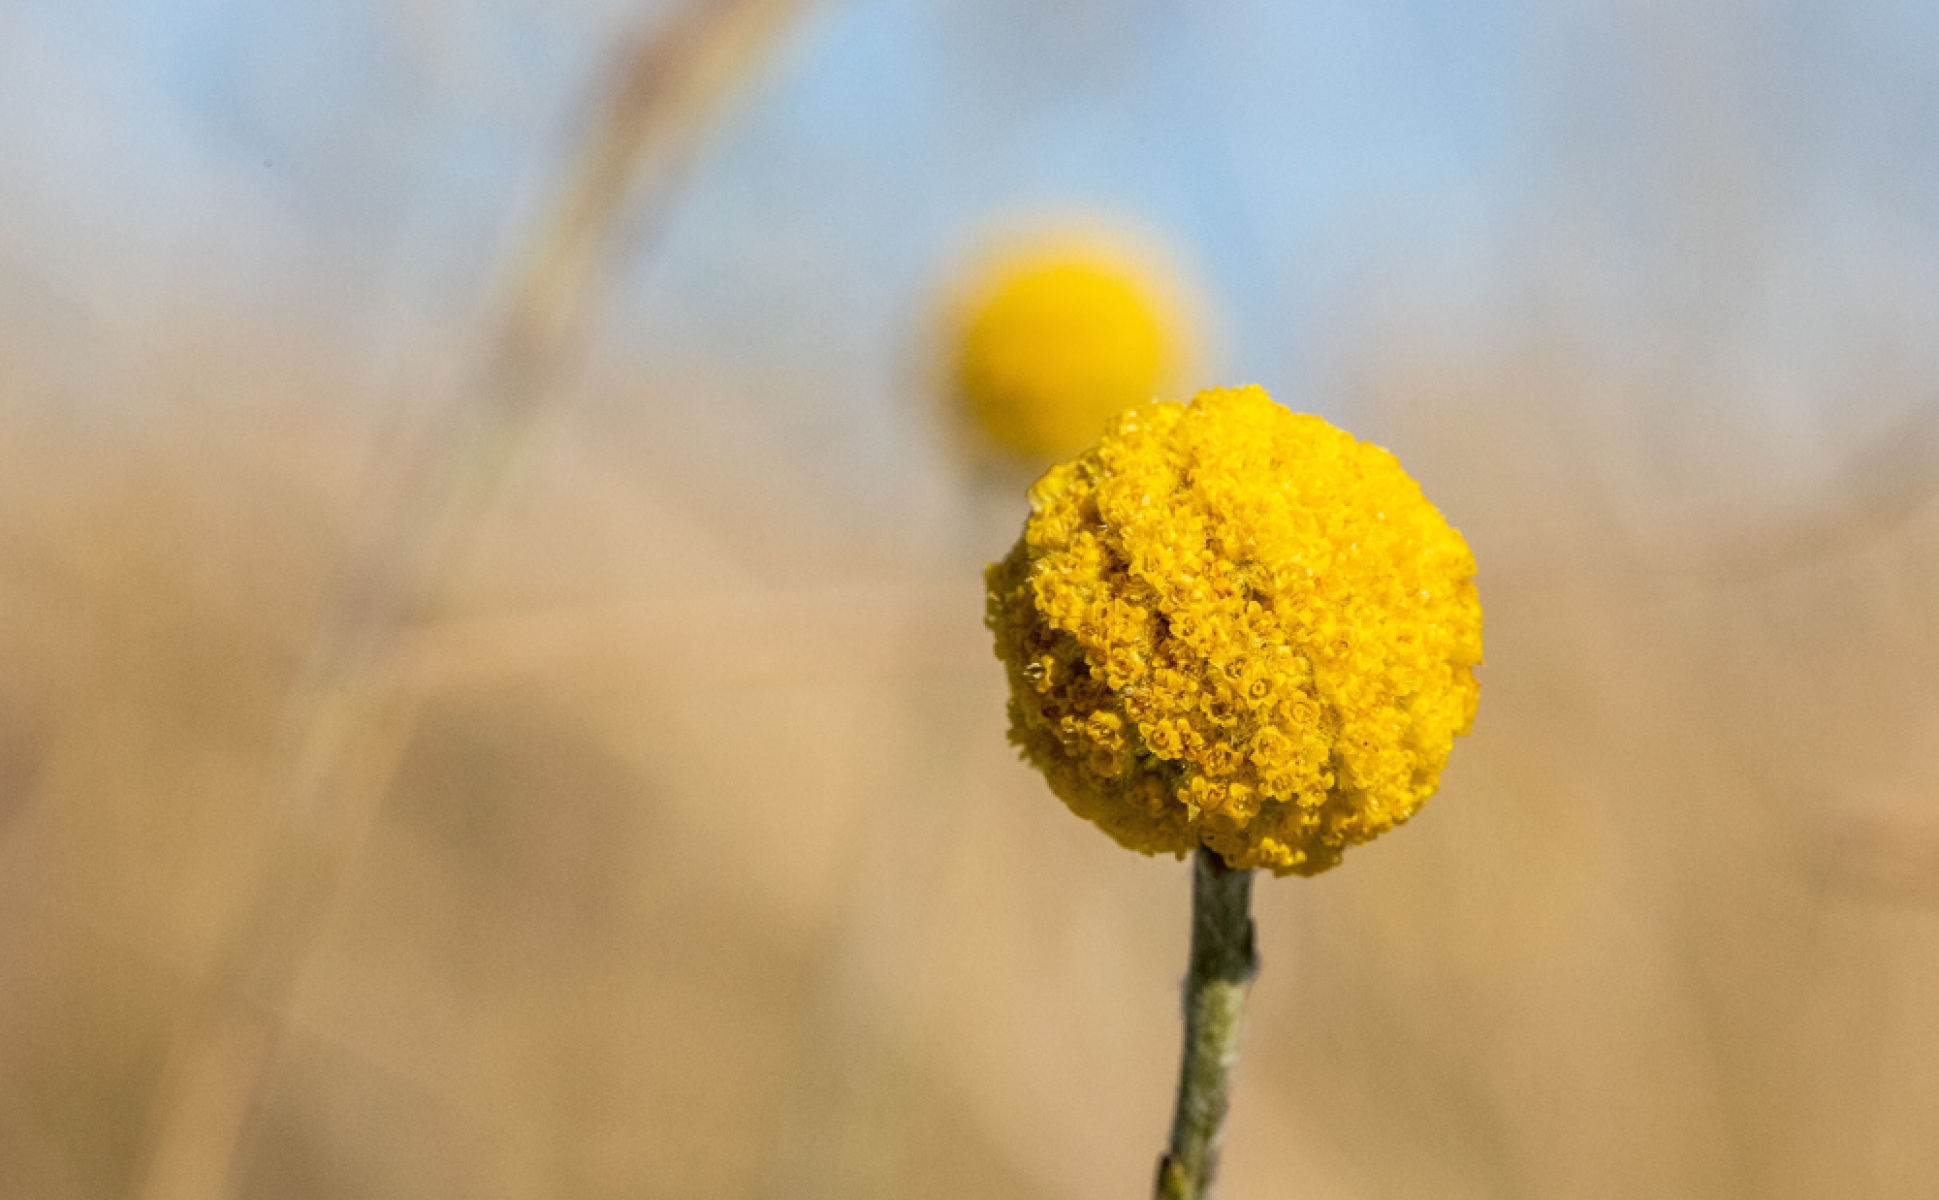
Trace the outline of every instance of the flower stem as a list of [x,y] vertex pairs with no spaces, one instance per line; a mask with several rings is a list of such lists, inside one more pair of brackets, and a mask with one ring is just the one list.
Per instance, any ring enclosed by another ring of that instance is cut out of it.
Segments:
[[1185,1036],[1169,1151],[1159,1161],[1155,1190],[1156,1200],[1208,1200],[1212,1196],[1223,1123],[1228,1108],[1243,1002],[1258,965],[1249,906],[1252,871],[1230,869],[1218,854],[1201,846],[1195,853],[1193,872],[1193,919],[1189,969],[1184,996]]

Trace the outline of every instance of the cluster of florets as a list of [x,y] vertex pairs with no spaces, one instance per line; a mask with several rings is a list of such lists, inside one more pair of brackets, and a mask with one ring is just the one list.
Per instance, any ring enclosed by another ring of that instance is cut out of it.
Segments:
[[1117,416],[1098,445],[1044,475],[1029,493],[1032,513],[1013,552],[987,570],[987,620],[1011,680],[1011,738],[1069,807],[1133,850],[1181,853],[1204,843],[1234,867],[1310,875],[1338,863],[1342,850],[1408,819],[1434,790],[1455,735],[1467,732],[1476,707],[1481,618],[1470,551],[1390,454],[1310,416],[1295,415],[1251,388],[1202,392],[1189,404],[1147,404]]

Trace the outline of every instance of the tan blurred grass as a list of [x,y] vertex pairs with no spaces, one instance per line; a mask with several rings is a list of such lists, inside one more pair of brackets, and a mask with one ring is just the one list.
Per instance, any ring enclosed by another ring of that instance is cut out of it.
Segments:
[[[1111,1195],[1144,1188],[1169,1092],[1186,899],[1181,868],[1123,854],[1067,816],[1002,746],[1000,684],[983,644],[973,563],[945,580],[875,568],[804,579],[799,550],[656,488],[650,446],[616,441],[587,408],[549,435],[487,527],[448,618],[412,637],[406,661],[425,711],[360,862],[289,999],[289,1030],[246,1131],[239,1195]],[[1490,619],[1483,717],[1422,819],[1338,873],[1258,889],[1265,958],[1231,1137],[1227,1189],[1234,1196],[1923,1196],[1934,1186],[1934,837],[1930,610],[1936,528],[1929,512],[1782,570],[1730,581],[1658,567],[1597,494],[1597,448],[1570,435],[1565,405],[1591,384],[1528,365],[1437,378],[1433,402],[1395,408],[1384,433],[1475,541]],[[169,1034],[247,890],[263,762],[352,511],[350,432],[255,430],[239,419],[218,439],[104,439],[23,426],[5,440],[5,839],[1,849],[0,1194],[90,1198],[124,1191]],[[775,506],[828,502],[778,491]]]
[[[682,441],[614,422],[607,394],[666,409],[688,399],[597,378],[526,454],[430,623],[401,642],[402,684],[421,709],[368,839],[274,1017],[287,1025],[244,1125],[237,1194],[282,1197],[1121,1195],[1146,1188],[1170,1096],[1187,895],[1182,868],[1125,855],[1068,817],[1003,747],[999,673],[984,648],[975,562],[938,578],[840,539],[838,503],[801,486],[779,457],[736,464],[767,486],[735,509],[696,497]],[[1671,497],[1592,411],[1653,412],[1665,399],[1553,350],[1459,363],[1426,357],[1367,385],[1374,426],[1475,544],[1489,619],[1482,717],[1422,818],[1330,877],[1258,888],[1264,956],[1225,1169],[1227,1195],[1333,1197],[1926,1197],[1939,1190],[1939,847],[1931,622],[1939,543],[1926,458],[1892,459],[1879,503],[1873,476],[1747,529]],[[96,351],[101,331],[12,330],[0,391],[0,1013],[0,1196],[103,1197],[129,1193],[172,1033],[208,982],[258,871],[278,725],[361,519],[360,470],[373,455],[345,382],[295,333],[222,309],[183,310],[104,384],[62,369]],[[151,404],[194,419],[145,426],[97,417],[110,384],[124,413]]]
[[722,93],[744,76],[793,6],[783,0],[697,0],[666,17],[621,56],[616,77],[594,107],[585,144],[505,291],[504,311],[418,449],[405,446],[378,472],[368,513],[334,582],[292,687],[264,778],[261,848],[250,856],[252,877],[186,1014],[179,1021],[149,1113],[138,1175],[144,1200],[184,1200],[229,1192],[239,1149],[270,1063],[281,1050],[287,1009],[348,876],[358,870],[416,719],[420,698],[399,673],[398,640],[437,605],[508,465],[553,394],[604,294],[606,260],[639,193],[664,193]]

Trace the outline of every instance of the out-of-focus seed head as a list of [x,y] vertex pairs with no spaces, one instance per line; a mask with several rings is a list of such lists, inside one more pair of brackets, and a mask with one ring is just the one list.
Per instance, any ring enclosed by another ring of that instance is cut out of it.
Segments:
[[1158,271],[1143,268],[1133,256],[1108,251],[1095,242],[1069,239],[996,256],[973,275],[956,305],[952,386],[971,423],[987,443],[1037,463],[1076,452],[1100,435],[1108,419],[1131,405],[1158,399],[1179,371],[1188,340],[1178,306]]

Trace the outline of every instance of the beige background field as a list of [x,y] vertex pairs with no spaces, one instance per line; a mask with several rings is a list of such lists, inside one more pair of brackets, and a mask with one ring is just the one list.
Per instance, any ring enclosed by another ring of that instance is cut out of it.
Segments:
[[[463,302],[379,314],[309,232],[218,172],[136,227],[57,220],[66,179],[38,157],[8,174],[0,348],[0,1196],[52,1200],[168,1194],[169,1179],[226,1179],[230,1195],[296,1200],[367,1198],[1139,1196],[1147,1188],[1170,1106],[1189,895],[1185,865],[1127,854],[1067,814],[1004,745],[1002,678],[981,625],[981,566],[1015,536],[1028,470],[978,463],[937,419],[916,311],[901,358],[791,376],[757,343],[648,353],[630,321],[680,310],[677,279],[636,303],[632,274],[681,255],[680,169],[615,244],[606,280],[424,597],[384,627],[380,671],[351,680],[384,700],[325,797],[323,885],[279,920],[278,831],[306,821],[281,781],[307,713],[348,711],[306,694],[351,569],[384,539],[387,469],[437,450],[502,329],[493,297],[544,224],[560,171],[527,179]],[[1551,181],[1539,248],[1504,249],[1515,294],[1485,333],[1378,270],[1331,330],[1335,403],[1362,436],[1392,448],[1475,549],[1487,625],[1481,715],[1421,816],[1325,877],[1258,882],[1261,953],[1221,1194],[1235,1198],[1906,1198],[1939,1194],[1939,527],[1931,380],[1911,347],[1934,334],[1919,272],[1881,253],[1830,366],[1746,368],[1727,312],[1739,278],[1783,299],[1802,251],[1755,186],[1790,177],[1711,154],[1761,77],[1712,74],[1759,25],[1722,4],[1684,22],[1609,3],[1573,16],[1629,29],[1650,102],[1693,119],[1669,133],[1638,117],[1681,231],[1652,243],[1643,301],[1676,335],[1592,322],[1602,248],[1586,171]],[[900,389],[906,454],[874,481],[791,416],[857,386],[848,369]],[[738,83],[679,126],[702,166],[774,97],[755,81],[817,52],[786,34],[737,61]],[[400,52],[466,105],[465,75],[437,76],[443,5],[400,6]],[[199,258],[226,223],[289,260],[241,283]],[[593,114],[558,138],[564,148],[599,119],[598,48],[570,91]],[[157,1158],[206,1143],[235,1152],[214,1174]],[[588,9],[556,17],[593,34],[656,24]],[[237,953],[287,962],[257,991]],[[744,253],[837,254],[776,239]],[[1915,221],[1906,261],[1931,249]]]

